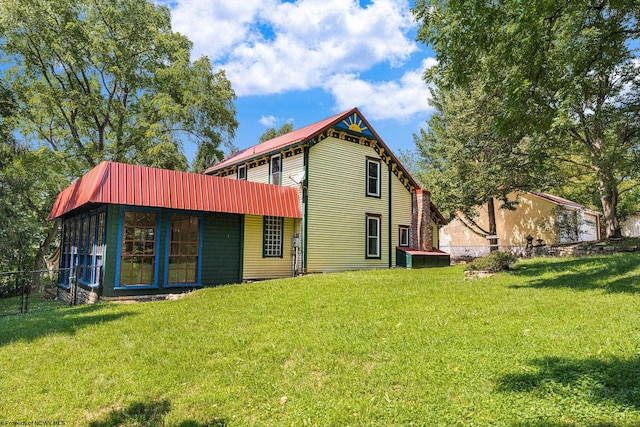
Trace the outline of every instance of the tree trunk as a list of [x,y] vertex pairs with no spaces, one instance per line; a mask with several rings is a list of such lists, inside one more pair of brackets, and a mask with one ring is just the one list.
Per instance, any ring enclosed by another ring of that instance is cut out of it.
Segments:
[[600,197],[604,216],[606,236],[607,239],[618,238],[622,237],[620,225],[617,216],[617,206],[618,194],[616,187],[603,188],[604,183],[601,177],[600,182]]
[[36,256],[33,267],[34,272],[32,274],[32,289],[38,288],[41,275],[41,273],[36,272],[45,268],[45,256],[49,248],[53,242],[59,231],[60,219],[56,219],[53,223],[46,236],[44,240],[40,244]]
[[[495,236],[497,234],[496,219],[494,198],[489,198],[487,205],[488,210],[489,228],[489,235]],[[498,250],[498,238],[493,238],[488,240],[489,242],[489,246],[490,252]]]

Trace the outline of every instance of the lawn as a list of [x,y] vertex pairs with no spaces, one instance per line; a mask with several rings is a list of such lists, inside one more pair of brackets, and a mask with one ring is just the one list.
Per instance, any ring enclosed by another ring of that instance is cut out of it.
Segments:
[[200,290],[180,300],[137,304],[104,304],[66,308],[23,316],[0,317],[0,423],[62,421],[67,425],[122,426],[306,426],[372,425],[565,427],[572,426],[640,426],[640,255],[626,254],[576,259],[538,259],[518,263],[513,271],[485,279],[463,280],[462,266],[419,270],[391,270],[320,275]]

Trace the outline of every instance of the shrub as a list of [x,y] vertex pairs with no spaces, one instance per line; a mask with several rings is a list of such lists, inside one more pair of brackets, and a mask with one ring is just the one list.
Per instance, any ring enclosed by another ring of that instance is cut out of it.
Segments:
[[483,257],[475,259],[471,263],[466,265],[465,270],[478,271],[486,271],[494,273],[505,270],[509,270],[511,265],[517,261],[516,256],[507,251],[494,251]]

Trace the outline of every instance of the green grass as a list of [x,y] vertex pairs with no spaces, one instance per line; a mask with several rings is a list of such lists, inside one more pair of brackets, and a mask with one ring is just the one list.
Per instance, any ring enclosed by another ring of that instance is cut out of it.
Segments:
[[516,264],[513,271],[486,279],[464,280],[462,266],[436,269],[351,272],[206,289],[176,301],[135,304],[99,304],[0,319],[0,422],[64,420],[66,425],[181,426],[299,426],[388,425],[565,427],[572,426],[640,426],[640,255],[626,254],[606,257],[533,260]]
[[[35,312],[60,308],[67,304],[60,300],[54,300],[52,296],[42,293],[34,293],[29,296],[28,308],[29,312]],[[0,298],[0,317],[3,316],[19,313],[23,303],[20,296],[15,297]]]

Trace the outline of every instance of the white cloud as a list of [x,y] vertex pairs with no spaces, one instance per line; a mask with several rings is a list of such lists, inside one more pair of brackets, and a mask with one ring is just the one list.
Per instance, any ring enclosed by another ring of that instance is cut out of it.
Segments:
[[261,117],[258,122],[264,126],[268,128],[271,128],[275,126],[276,122],[276,117],[272,115],[268,115],[270,116],[261,116]]
[[355,107],[360,107],[367,116],[374,120],[394,118],[395,119],[408,119],[416,115],[428,113],[434,109],[428,104],[431,96],[428,86],[422,78],[425,69],[432,67],[437,61],[433,58],[426,58],[420,68],[408,71],[397,81],[372,82],[363,80],[356,74],[338,74],[332,77],[326,84],[326,90],[330,91],[336,100],[338,110],[345,110]]
[[263,7],[269,7],[274,1],[256,0],[231,1],[225,0],[160,0],[160,3],[172,7],[172,29],[185,35],[194,43],[194,57],[205,55],[214,60],[226,55],[237,45],[246,40],[251,31],[251,27]]
[[178,0],[171,2],[174,29],[188,36],[194,43],[195,57],[207,54],[215,65],[224,68],[238,95],[263,95],[322,87],[325,82],[336,75],[363,72],[377,64],[386,63],[393,67],[401,66],[418,47],[407,34],[415,25],[409,10],[408,0],[376,0],[361,8],[357,0],[299,0],[293,3],[274,0],[244,0],[236,2],[225,0]]

